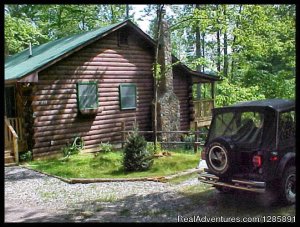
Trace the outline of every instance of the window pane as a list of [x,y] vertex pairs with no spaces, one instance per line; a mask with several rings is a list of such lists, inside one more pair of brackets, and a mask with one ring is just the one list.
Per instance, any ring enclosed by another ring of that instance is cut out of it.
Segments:
[[257,112],[228,112],[226,113],[220,113],[216,115],[212,123],[209,139],[209,141],[221,136],[229,137],[235,142],[252,144],[258,144],[261,139],[264,119],[264,114]]
[[83,110],[84,109],[96,109],[98,106],[97,86],[97,84],[95,83],[79,83],[78,86],[78,99],[79,109]]
[[133,96],[126,96],[128,97],[123,97],[122,100],[122,105],[123,103],[122,107],[125,108],[135,108],[136,104],[135,101],[135,97]]
[[122,89],[122,95],[125,96],[134,96],[135,94],[135,87],[131,86],[123,86]]
[[120,87],[120,105],[121,109],[132,109],[136,108],[136,85],[132,84],[121,84]]
[[79,89],[79,95],[82,96],[90,95],[94,95],[96,92],[97,87],[96,84],[80,84]]
[[81,96],[80,99],[80,105],[82,108],[80,109],[91,108],[97,108],[97,97],[95,95],[92,95],[88,96]]

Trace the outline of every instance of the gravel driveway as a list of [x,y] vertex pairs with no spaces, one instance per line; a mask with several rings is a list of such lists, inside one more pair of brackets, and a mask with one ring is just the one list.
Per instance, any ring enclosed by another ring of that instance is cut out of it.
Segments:
[[25,168],[19,167],[5,167],[5,222],[177,222],[177,215],[181,215],[182,209],[190,203],[189,199],[183,196],[178,192],[182,187],[199,184],[198,180],[195,178],[190,179],[179,184],[164,183],[147,181],[141,182],[107,182],[84,184],[69,184],[55,178],[47,176]]

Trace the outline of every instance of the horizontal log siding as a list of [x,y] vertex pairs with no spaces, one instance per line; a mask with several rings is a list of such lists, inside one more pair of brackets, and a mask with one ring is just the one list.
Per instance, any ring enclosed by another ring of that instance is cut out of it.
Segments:
[[[129,36],[129,46],[118,46],[116,33],[113,33],[103,39],[92,44],[73,54],[61,61],[39,73],[39,80],[32,98],[32,103],[35,117],[34,124],[34,133],[35,143],[33,151],[36,158],[53,154],[60,150],[64,145],[77,135],[82,136],[85,142],[86,147],[90,148],[98,146],[102,142],[116,142],[121,140],[121,122],[125,120],[128,131],[135,119],[138,121],[140,130],[147,131],[152,129],[151,116],[151,103],[153,99],[153,88],[152,65],[153,59],[151,51],[145,48],[140,40],[137,40],[136,35]],[[77,107],[76,83],[80,81],[98,81],[98,95],[99,107],[96,115],[88,120],[80,117]],[[137,86],[137,110],[120,110],[119,103],[119,83],[135,83]]]
[[173,70],[173,78],[174,92],[177,96],[179,100],[180,104],[180,130],[184,131],[190,129],[190,106],[189,102],[190,84],[190,77],[189,77],[182,71],[175,67]]

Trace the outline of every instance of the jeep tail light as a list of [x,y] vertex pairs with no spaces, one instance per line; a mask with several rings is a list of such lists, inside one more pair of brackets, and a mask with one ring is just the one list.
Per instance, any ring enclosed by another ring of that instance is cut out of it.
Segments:
[[271,161],[277,161],[278,159],[278,153],[276,152],[271,152],[270,162]]
[[270,161],[277,161],[278,160],[278,156],[272,156],[270,159]]
[[258,168],[261,167],[262,163],[262,157],[259,155],[254,155],[252,159],[253,165]]

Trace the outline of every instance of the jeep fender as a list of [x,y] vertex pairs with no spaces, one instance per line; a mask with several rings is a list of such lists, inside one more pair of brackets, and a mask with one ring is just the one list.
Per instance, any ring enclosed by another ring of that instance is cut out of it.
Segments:
[[282,177],[284,170],[287,164],[287,163],[291,161],[294,165],[295,166],[295,152],[290,152],[284,155],[279,163],[276,173],[276,176],[280,178]]

